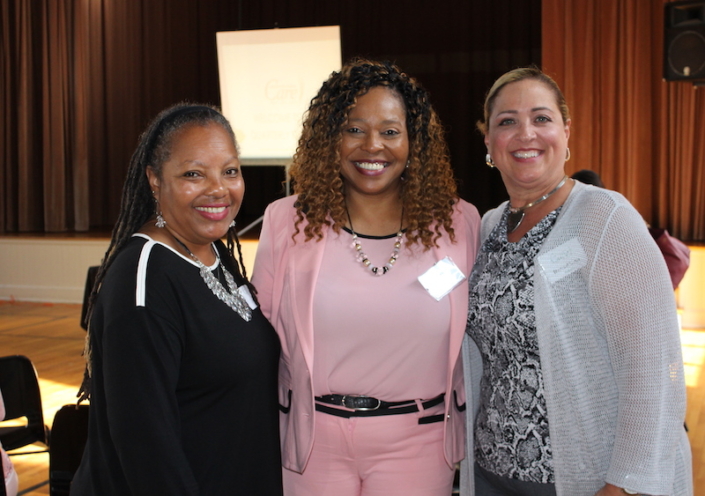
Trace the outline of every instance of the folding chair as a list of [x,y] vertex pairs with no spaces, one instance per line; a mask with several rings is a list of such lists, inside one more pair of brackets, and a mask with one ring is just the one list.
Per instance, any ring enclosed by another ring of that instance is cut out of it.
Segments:
[[55,415],[51,430],[52,436],[52,441],[50,453],[50,496],[69,496],[70,488],[73,477],[80,464],[87,438],[88,428],[89,405],[84,404],[80,405],[70,404],[62,407]]
[[[0,388],[4,400],[6,413],[4,422],[0,422],[0,441],[7,452],[12,455],[21,453],[9,453],[13,450],[36,443],[42,443],[47,447],[39,451],[22,452],[21,454],[39,453],[49,451],[49,442],[50,432],[44,422],[41,395],[36,370],[29,358],[19,355],[0,357]],[[16,425],[17,421],[26,418],[26,424]]]

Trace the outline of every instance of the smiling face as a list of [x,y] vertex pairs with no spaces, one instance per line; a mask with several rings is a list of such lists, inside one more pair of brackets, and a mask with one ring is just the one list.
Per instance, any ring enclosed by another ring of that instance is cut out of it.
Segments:
[[194,253],[200,252],[212,242],[223,237],[240,208],[244,192],[244,185],[236,147],[227,131],[217,124],[203,125],[190,125],[179,131],[173,136],[169,158],[163,165],[158,176],[152,168],[146,169],[150,185],[158,202],[168,230],[185,244]]
[[351,194],[373,195],[386,194],[398,194],[401,186],[401,176],[405,168],[409,154],[409,143],[406,122],[406,111],[401,97],[391,89],[382,86],[371,88],[367,93],[357,98],[356,104],[350,111],[347,121],[343,127],[340,147],[341,173],[345,180],[346,195]]
[[494,103],[489,119],[485,143],[502,177],[510,196],[539,195],[549,191],[557,184],[564,175],[564,167],[570,129],[570,121],[564,122],[556,100],[555,93],[545,84],[534,79],[525,79],[505,85],[500,91]]

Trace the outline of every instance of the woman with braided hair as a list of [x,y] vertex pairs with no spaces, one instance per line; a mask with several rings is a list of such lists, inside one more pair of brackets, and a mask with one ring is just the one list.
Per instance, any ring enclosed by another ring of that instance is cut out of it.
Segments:
[[393,64],[357,59],[332,74],[312,100],[290,171],[296,195],[278,201],[267,207],[253,277],[263,311],[279,333],[282,344],[279,378],[280,421],[285,495],[334,495],[434,496],[451,494],[455,464],[464,456],[464,393],[460,352],[466,320],[468,287],[465,276],[470,272],[478,244],[479,214],[474,207],[458,198],[441,125],[422,86]]
[[[270,496],[282,494],[276,397],[277,363],[280,348],[276,334],[260,310],[246,276],[234,224],[245,191],[235,137],[227,120],[213,107],[181,103],[160,113],[142,136],[130,164],[124,188],[120,215],[90,298],[87,346],[88,370],[81,393],[91,400],[88,439],[80,467],[73,481],[71,495],[216,495],[233,494]],[[233,256],[236,244],[240,262]],[[220,240],[227,235],[227,246]]]

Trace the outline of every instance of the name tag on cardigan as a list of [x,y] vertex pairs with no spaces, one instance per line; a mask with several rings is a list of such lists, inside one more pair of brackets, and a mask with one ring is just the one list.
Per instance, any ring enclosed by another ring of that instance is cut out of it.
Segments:
[[584,250],[576,238],[574,238],[543,254],[538,257],[538,262],[544,274],[550,283],[553,284],[570,274],[580,269],[586,265],[587,261],[587,256]]
[[449,256],[445,258],[439,261],[423,274],[418,277],[418,280],[433,298],[439,301],[463,281],[466,277]]

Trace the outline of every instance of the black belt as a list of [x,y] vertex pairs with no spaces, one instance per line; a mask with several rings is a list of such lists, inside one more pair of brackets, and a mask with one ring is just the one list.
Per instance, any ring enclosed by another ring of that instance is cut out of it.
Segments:
[[[318,411],[346,418],[404,414],[418,412],[419,408],[415,400],[411,400],[392,402],[386,402],[371,397],[355,395],[345,395],[333,394],[315,397],[316,403],[314,408]],[[440,404],[444,401],[444,392],[437,397],[421,402],[421,405],[424,410]],[[342,406],[351,410],[344,410],[329,407],[319,403],[325,403],[338,406]]]

